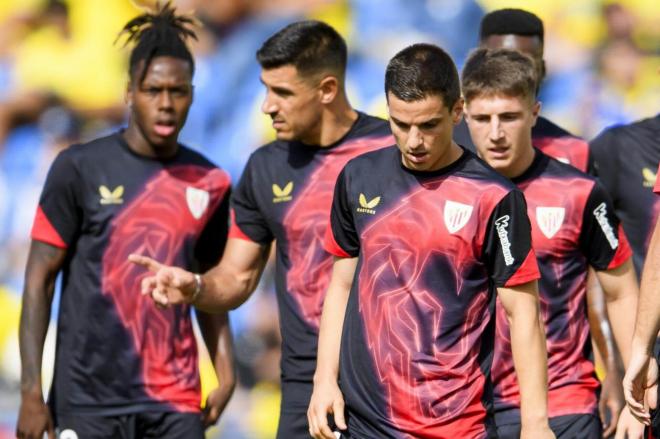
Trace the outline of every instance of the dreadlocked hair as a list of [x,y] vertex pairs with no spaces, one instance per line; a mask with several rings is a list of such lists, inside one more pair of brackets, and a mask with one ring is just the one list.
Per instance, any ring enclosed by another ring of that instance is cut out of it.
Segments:
[[123,47],[131,43],[136,43],[130,55],[129,72],[132,78],[136,73],[141,61],[145,60],[140,75],[139,82],[143,81],[152,59],[159,56],[169,56],[187,61],[191,68],[191,75],[194,71],[194,60],[190,51],[185,42],[188,38],[198,39],[191,27],[198,25],[194,17],[183,15],[177,15],[174,7],[168,1],[161,6],[160,2],[156,3],[156,13],[145,13],[129,21],[119,33],[115,42],[124,35],[128,35]]

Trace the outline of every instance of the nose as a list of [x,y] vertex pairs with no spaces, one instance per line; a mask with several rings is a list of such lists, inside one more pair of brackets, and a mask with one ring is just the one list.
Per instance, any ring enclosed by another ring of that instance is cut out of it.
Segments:
[[275,101],[273,98],[271,93],[267,92],[262,103],[261,107],[261,111],[265,114],[273,114],[277,112],[277,106]]
[[416,149],[423,144],[423,138],[422,134],[418,128],[413,126],[409,131],[406,145],[408,149],[412,149],[412,150]]
[[499,118],[495,117],[492,117],[490,123],[490,130],[489,135],[491,139],[491,140],[495,141],[501,139],[503,135],[503,133],[501,125]]
[[161,109],[168,110],[172,108],[173,108],[173,102],[172,97],[169,91],[165,90],[164,90],[160,93],[159,100],[159,108]]

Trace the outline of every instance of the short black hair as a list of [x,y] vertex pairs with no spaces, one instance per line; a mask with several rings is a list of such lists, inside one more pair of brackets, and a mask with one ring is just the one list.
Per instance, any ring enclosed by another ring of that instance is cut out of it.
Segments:
[[289,65],[294,66],[300,75],[304,77],[321,73],[331,72],[343,80],[347,62],[347,47],[344,40],[335,29],[324,22],[313,20],[295,22],[286,26],[266,40],[256,54],[256,58],[263,69],[271,69]]
[[533,13],[520,9],[507,8],[493,11],[485,15],[482,19],[480,27],[480,40],[482,41],[492,35],[508,35],[537,36],[542,43],[544,40],[544,28],[542,20]]
[[184,60],[189,63],[192,75],[195,66],[193,57],[185,42],[189,38],[197,39],[195,32],[189,28],[196,23],[195,19],[188,16],[176,14],[176,10],[169,1],[162,6],[157,2],[157,11],[153,13],[146,13],[135,18],[128,22],[119,34],[117,40],[124,34],[129,34],[125,44],[133,42],[137,43],[131,52],[129,66],[129,73],[133,80],[141,61],[145,60],[139,78],[139,83],[143,80],[152,59],[159,56],[168,56]]
[[433,95],[442,97],[445,107],[451,109],[460,97],[460,84],[457,69],[452,59],[444,50],[437,46],[425,43],[419,43],[410,46],[397,53],[388,64],[385,77],[385,92],[387,96],[390,92],[399,99],[408,102],[420,100]]

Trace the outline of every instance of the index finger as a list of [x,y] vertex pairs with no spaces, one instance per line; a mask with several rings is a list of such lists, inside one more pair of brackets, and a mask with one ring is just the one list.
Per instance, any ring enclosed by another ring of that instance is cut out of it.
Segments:
[[157,272],[162,266],[162,264],[155,260],[149,257],[141,255],[135,254],[131,254],[128,256],[128,260],[133,263],[141,266],[153,272]]

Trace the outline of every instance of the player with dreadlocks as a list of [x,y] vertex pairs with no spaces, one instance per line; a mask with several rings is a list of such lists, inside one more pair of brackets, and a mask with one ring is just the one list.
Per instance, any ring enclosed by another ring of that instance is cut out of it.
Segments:
[[[234,383],[231,340],[226,315],[197,314],[205,342],[212,358],[221,385],[208,396],[204,413],[200,415],[200,386],[197,350],[188,304],[161,310],[139,293],[142,271],[126,260],[130,253],[142,252],[162,261],[200,272],[216,264],[223,250],[227,234],[230,185],[228,175],[197,153],[178,143],[177,139],[192,101],[193,58],[186,45],[186,39],[195,37],[192,18],[177,15],[169,3],[130,21],[119,35],[128,34],[127,43],[136,43],[131,55],[126,99],[130,110],[127,129],[65,150],[55,159],[44,186],[32,231],[32,241],[26,272],[20,328],[21,367],[21,404],[17,429],[18,438],[42,438],[43,434],[71,438],[131,438],[148,437],[171,438],[203,438],[205,426],[216,422],[232,392]],[[58,273],[62,274],[62,297],[59,311],[54,378],[47,406],[42,397],[41,369],[44,340],[50,316],[54,285]]]

